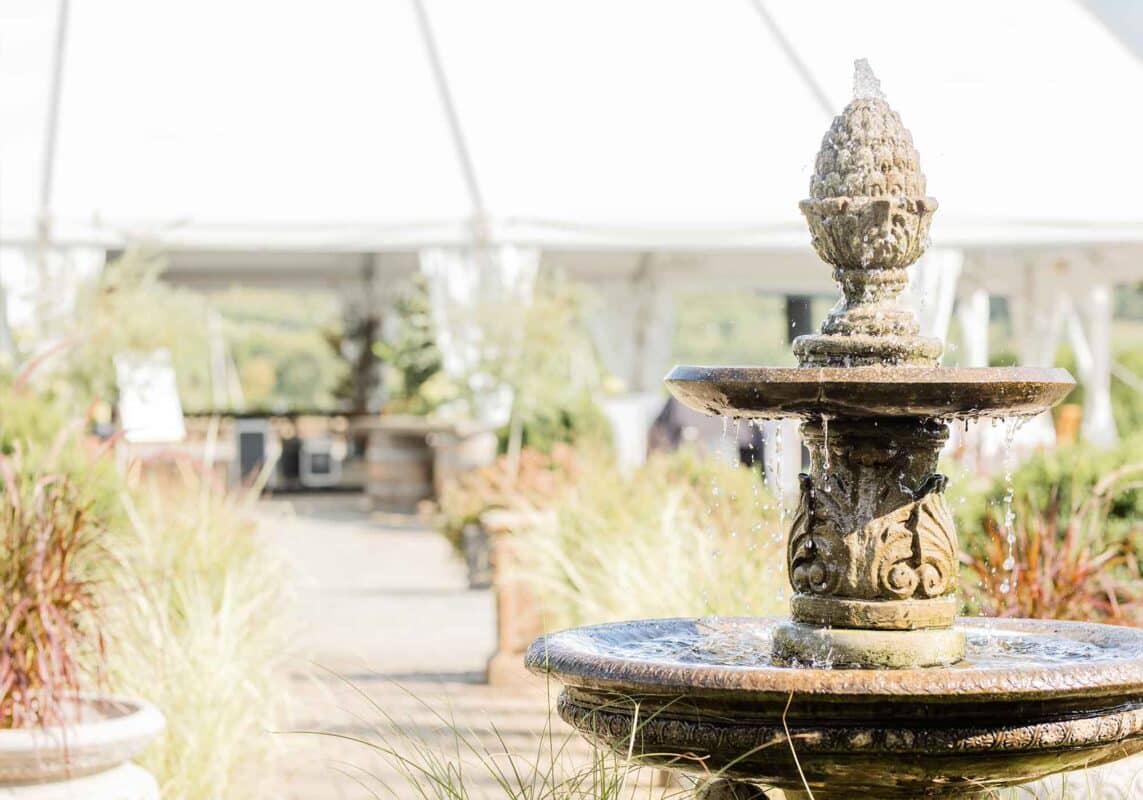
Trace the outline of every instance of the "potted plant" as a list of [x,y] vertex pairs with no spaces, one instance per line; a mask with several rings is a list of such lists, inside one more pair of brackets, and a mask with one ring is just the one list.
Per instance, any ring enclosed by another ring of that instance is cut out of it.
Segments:
[[100,537],[106,533],[80,488],[66,475],[26,469],[18,455],[0,457],[0,795],[6,798],[83,798],[87,800],[158,800],[158,788],[152,776],[129,762],[165,727],[162,715],[146,702],[95,693],[104,646],[103,617],[104,603],[97,572],[101,567]]

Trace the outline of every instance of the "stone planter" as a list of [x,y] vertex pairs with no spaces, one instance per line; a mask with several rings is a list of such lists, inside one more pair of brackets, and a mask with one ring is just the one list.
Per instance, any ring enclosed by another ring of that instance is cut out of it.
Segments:
[[515,549],[515,533],[538,524],[552,524],[554,520],[551,512],[527,512],[498,510],[486,512],[480,517],[480,523],[490,537],[493,582],[496,598],[497,650],[488,663],[487,672],[488,684],[495,686],[511,686],[536,680],[524,668],[524,656],[531,641],[544,632],[540,610],[531,589],[519,574],[519,562]]
[[80,722],[63,727],[20,729],[0,729],[0,800],[159,800],[157,783],[150,774],[130,762],[163,730],[165,723],[160,712],[148,703],[118,698],[86,698],[78,702]]

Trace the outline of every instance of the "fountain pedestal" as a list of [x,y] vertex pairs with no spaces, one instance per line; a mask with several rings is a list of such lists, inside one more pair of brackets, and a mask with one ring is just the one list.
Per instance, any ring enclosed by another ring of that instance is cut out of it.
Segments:
[[788,574],[795,594],[791,602],[792,622],[775,632],[774,653],[779,660],[890,668],[952,664],[964,655],[964,636],[952,628],[957,608],[955,597],[958,557],[955,525],[944,497],[945,477],[936,472],[938,451],[948,437],[945,424],[914,419],[867,420],[823,417],[805,422],[801,431],[810,453],[811,471],[801,476],[801,496],[789,535]]

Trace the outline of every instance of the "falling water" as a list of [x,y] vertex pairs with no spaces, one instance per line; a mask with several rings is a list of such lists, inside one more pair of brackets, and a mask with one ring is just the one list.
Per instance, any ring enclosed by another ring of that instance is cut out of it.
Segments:
[[[762,516],[769,506],[762,506],[762,488],[764,471],[757,468],[762,462],[761,454],[755,452],[755,460],[752,470],[757,470],[760,474],[755,475],[751,481],[753,518],[757,521],[751,526],[751,541],[748,549],[753,552],[757,547],[757,537],[763,530]],[[753,419],[747,424],[760,434],[757,438],[761,438],[761,427],[757,419]],[[750,437],[752,450],[756,448],[754,443],[756,437],[752,431]]]
[[776,500],[778,506],[779,522],[779,528],[784,528],[785,514],[784,482],[783,471],[783,425],[780,422],[774,426],[775,444],[774,451],[775,463],[774,476]]
[[830,493],[831,489],[830,473],[829,423],[830,419],[828,415],[822,413],[821,417],[823,434],[823,477],[822,488],[825,493]]
[[1015,590],[1017,582],[1015,551],[1016,538],[1014,525],[1015,515],[1013,508],[1014,491],[1013,472],[1013,445],[1016,433],[1025,420],[1021,418],[1005,419],[1005,433],[1003,455],[1005,490],[1002,502],[1003,515],[1002,520],[1002,530],[1005,540],[1006,556],[1002,565],[1003,570],[1008,573],[1001,582],[999,588],[1003,593],[1008,594]]
[[829,429],[829,416],[825,414],[821,415],[823,435],[823,469],[827,471],[830,469]]

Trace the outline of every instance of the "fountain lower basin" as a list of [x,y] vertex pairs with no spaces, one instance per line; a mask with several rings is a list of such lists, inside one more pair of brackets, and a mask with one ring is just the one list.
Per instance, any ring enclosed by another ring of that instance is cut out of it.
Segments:
[[1093,766],[1143,751],[1143,631],[1092,623],[964,618],[956,624],[968,641],[965,659],[949,667],[895,670],[834,668],[827,664],[778,665],[771,658],[771,638],[783,620],[771,618],[654,619],[590,626],[551,634],[535,641],[527,654],[528,667],[565,685],[559,703],[560,716],[588,736],[626,753],[631,748],[648,763],[764,784],[796,793],[809,787],[815,798],[972,798],[1058,772]]

